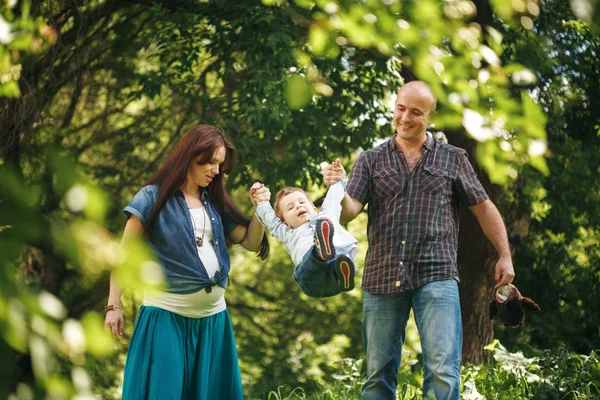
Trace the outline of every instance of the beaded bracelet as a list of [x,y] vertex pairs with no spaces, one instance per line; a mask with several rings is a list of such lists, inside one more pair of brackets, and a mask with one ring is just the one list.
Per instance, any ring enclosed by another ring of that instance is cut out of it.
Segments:
[[105,313],[112,310],[121,310],[121,306],[119,305],[107,305],[104,307]]

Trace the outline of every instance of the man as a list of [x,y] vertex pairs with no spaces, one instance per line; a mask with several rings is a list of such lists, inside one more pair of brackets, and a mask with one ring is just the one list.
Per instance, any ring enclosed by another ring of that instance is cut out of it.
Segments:
[[[429,86],[425,82],[413,81],[402,86],[398,92],[393,120],[396,133],[390,140],[362,154],[353,167],[342,204],[342,223],[350,222],[368,205],[368,247],[363,276],[363,333],[367,356],[366,364],[367,374],[362,394],[365,399],[394,399],[407,319],[412,307],[421,340],[425,372],[423,393],[433,390],[437,400],[459,399],[462,330],[458,286],[457,251],[460,202],[470,207],[486,236],[500,254],[495,273],[496,288],[512,282],[514,273],[505,227],[501,216],[478,180],[464,150],[435,140],[426,130],[435,111],[437,101]],[[337,162],[325,167],[324,176],[327,186],[337,182],[346,174]]]

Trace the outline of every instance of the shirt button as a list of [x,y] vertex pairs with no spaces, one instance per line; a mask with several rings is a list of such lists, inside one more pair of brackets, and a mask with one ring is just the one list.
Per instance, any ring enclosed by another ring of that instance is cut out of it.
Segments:
[[395,286],[398,287],[402,284],[401,283],[400,281],[396,281]]
[[204,204],[207,204],[207,201],[204,201]]
[[403,240],[401,243],[403,244],[401,245],[405,245],[406,243],[407,242]]
[[214,218],[210,218],[212,219],[213,222],[214,220]]
[[403,265],[403,262],[401,260],[400,265]]
[[214,241],[216,242],[214,243],[218,245],[219,242],[218,241]]

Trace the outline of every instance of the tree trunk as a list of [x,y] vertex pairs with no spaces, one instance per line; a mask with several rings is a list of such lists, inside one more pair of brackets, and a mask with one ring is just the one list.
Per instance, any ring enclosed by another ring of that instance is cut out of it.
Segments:
[[460,287],[461,311],[463,323],[463,346],[462,351],[463,363],[478,364],[490,360],[490,353],[485,352],[483,348],[492,341],[494,337],[493,324],[489,317],[489,304],[492,297],[494,282],[494,272],[495,260],[493,247],[483,234],[475,217],[468,209],[461,210],[461,227],[459,237],[458,263],[461,282]]
[[[491,354],[482,349],[494,339],[493,324],[489,317],[489,304],[493,294],[494,278],[494,270],[497,254],[493,246],[484,235],[474,214],[466,207],[461,209],[458,255],[458,264],[460,279],[460,289],[461,309],[463,324],[463,347],[462,351],[463,363],[472,364],[480,364],[485,361],[489,361]],[[480,181],[483,185],[491,200],[494,201],[494,194],[492,186],[487,176],[478,165],[474,157],[474,141],[466,136],[465,132],[449,132],[447,135],[450,143],[466,150]]]
[[[458,257],[458,265],[461,282],[460,294],[464,336],[462,353],[463,363],[476,364],[491,360],[491,354],[482,348],[494,339],[493,323],[489,318],[489,304],[493,295],[495,264],[498,257],[495,248],[484,235],[475,216],[467,209],[461,209]],[[448,135],[449,142],[466,150],[479,179],[493,202],[496,198],[493,187],[487,176],[480,167],[475,159],[475,141],[467,136],[464,132],[453,132]],[[473,20],[484,28],[493,24],[493,12],[488,0],[474,0],[477,12]]]

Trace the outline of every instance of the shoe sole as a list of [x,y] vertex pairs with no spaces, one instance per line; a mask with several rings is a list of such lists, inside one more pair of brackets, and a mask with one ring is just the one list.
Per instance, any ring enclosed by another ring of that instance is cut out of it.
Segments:
[[345,291],[349,291],[353,290],[354,286],[354,281],[355,273],[354,264],[352,260],[348,257],[344,255],[340,255],[338,259],[335,264],[335,271],[338,278],[338,284],[341,290]]
[[335,249],[332,242],[333,238],[334,230],[332,223],[326,219],[322,219],[317,221],[316,230],[316,239],[317,251],[320,257],[324,261],[328,261],[334,258],[336,254]]

